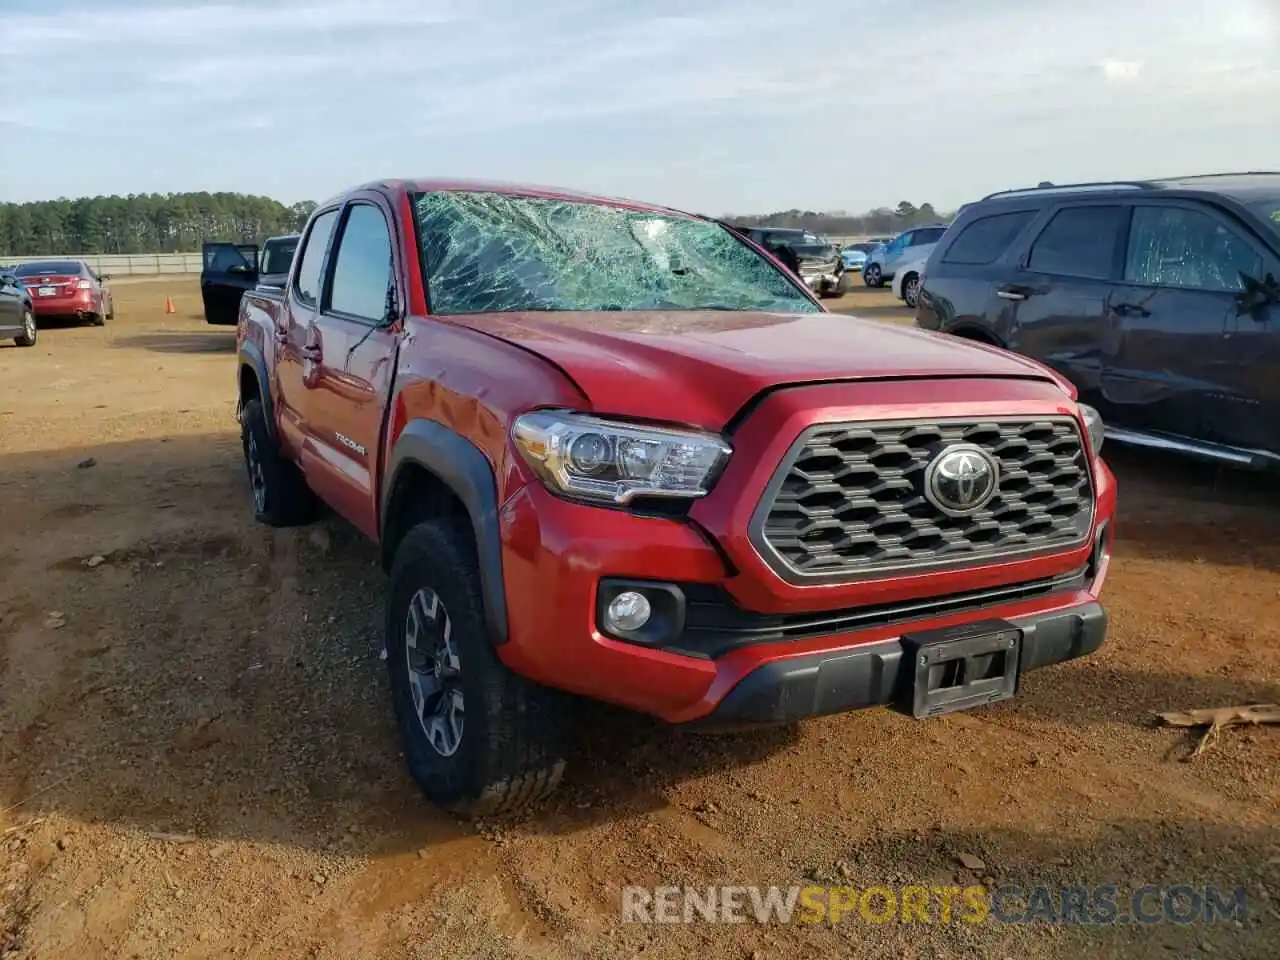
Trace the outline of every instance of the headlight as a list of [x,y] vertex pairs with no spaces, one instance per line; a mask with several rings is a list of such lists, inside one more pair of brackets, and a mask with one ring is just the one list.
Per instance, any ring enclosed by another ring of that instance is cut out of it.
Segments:
[[1081,416],[1087,431],[1092,452],[1095,457],[1099,454],[1103,444],[1105,433],[1104,424],[1100,414],[1094,407],[1084,404],[1078,404]]
[[720,437],[712,434],[609,421],[583,414],[541,411],[518,416],[511,429],[514,443],[526,461],[547,485],[566,495],[623,505],[638,496],[697,498],[706,494],[732,450]]

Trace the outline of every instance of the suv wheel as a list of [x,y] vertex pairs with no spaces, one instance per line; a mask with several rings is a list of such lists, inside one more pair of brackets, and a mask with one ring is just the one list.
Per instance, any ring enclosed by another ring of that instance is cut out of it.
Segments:
[[311,521],[316,515],[316,500],[298,468],[281,456],[270,435],[260,399],[254,399],[245,404],[241,417],[242,444],[253,503],[254,516],[258,521],[274,527],[296,526]]
[[920,286],[919,274],[913,272],[904,277],[903,282],[901,286],[902,298],[907,307],[914,308],[918,305]]
[[863,275],[865,286],[877,288],[882,287],[884,282],[881,269],[878,264],[871,264],[864,268]]
[[16,345],[22,347],[31,347],[36,344],[38,336],[37,324],[33,313],[28,307],[22,314],[22,332],[15,340]]
[[394,710],[409,771],[429,799],[446,809],[472,818],[510,812],[540,801],[552,793],[564,775],[561,696],[512,673],[497,658],[485,626],[481,588],[470,526],[451,518],[422,522],[407,533],[397,549],[391,572],[386,631],[387,659]]

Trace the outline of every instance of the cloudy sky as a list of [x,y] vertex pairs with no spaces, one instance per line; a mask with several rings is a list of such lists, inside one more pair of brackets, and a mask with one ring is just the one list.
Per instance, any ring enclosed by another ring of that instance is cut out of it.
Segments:
[[224,0],[0,0],[0,201],[89,194],[224,189],[272,195],[285,201],[321,199],[355,182],[386,176],[435,174],[557,184],[662,202],[713,214],[792,208],[863,210],[907,199],[949,209],[989,190],[1038,182],[1280,168],[1280,0],[824,0],[796,5],[770,0]]

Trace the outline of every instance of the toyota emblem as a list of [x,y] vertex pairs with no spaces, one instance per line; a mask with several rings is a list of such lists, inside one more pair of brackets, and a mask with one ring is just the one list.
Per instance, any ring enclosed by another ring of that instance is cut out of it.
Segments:
[[987,505],[998,490],[999,468],[997,461],[979,446],[965,443],[947,446],[932,460],[926,469],[924,483],[926,498],[943,513],[952,516],[967,516],[975,513]]

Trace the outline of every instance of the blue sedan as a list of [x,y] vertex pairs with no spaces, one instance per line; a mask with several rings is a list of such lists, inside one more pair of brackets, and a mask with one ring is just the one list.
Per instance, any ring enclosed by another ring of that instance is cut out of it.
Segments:
[[841,249],[841,256],[844,270],[850,272],[860,272],[876,244],[864,242],[847,245]]

